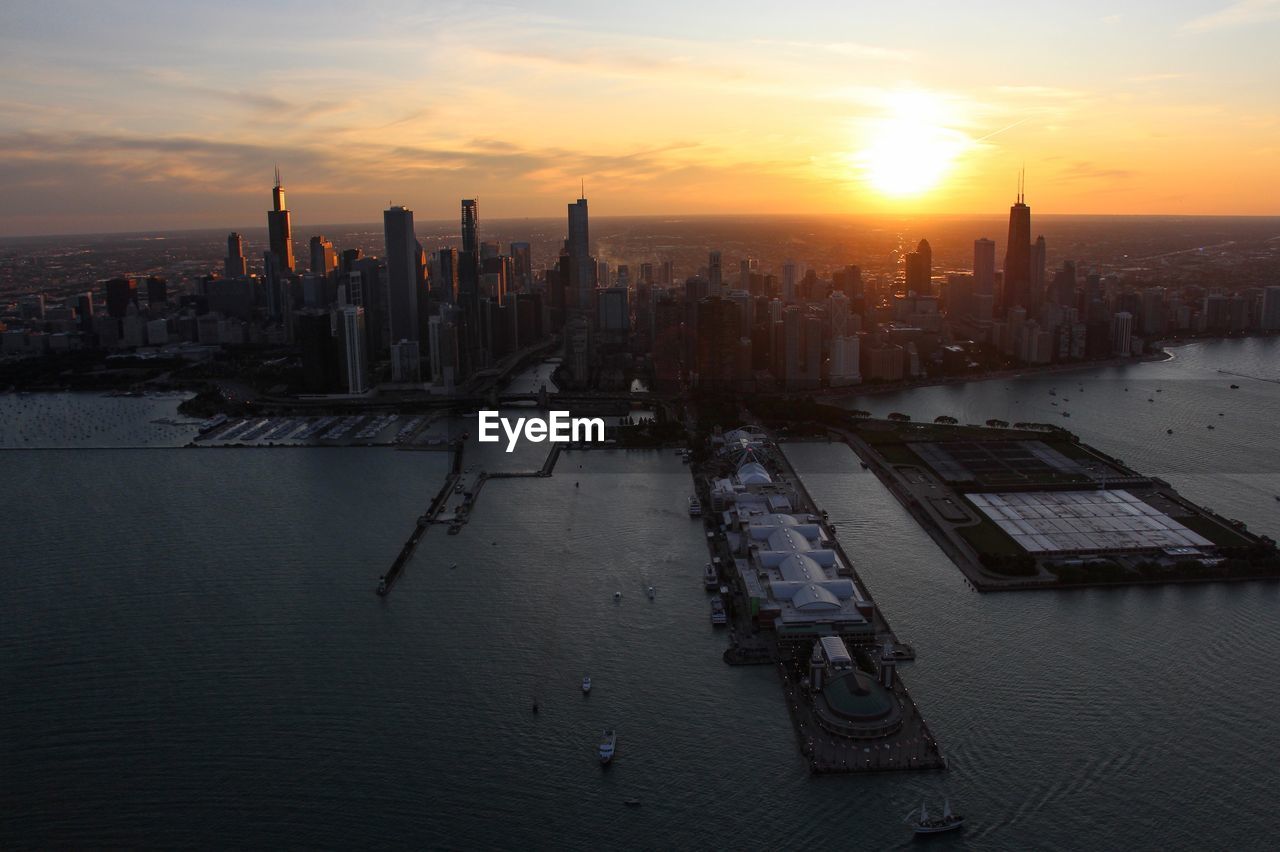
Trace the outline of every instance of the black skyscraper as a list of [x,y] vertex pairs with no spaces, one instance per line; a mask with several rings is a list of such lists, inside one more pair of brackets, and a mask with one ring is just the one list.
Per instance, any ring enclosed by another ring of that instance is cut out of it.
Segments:
[[1017,201],[1010,209],[1008,240],[1003,272],[1003,286],[1001,304],[1004,311],[1016,306],[1032,308],[1031,289],[1031,237],[1030,208],[1024,202],[1021,176]]

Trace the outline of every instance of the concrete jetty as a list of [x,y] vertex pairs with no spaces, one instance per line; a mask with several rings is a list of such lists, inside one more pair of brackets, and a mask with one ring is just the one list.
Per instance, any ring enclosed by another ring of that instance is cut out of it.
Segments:
[[417,518],[413,529],[386,574],[381,576],[376,591],[382,597],[388,594],[416,549],[419,542],[431,524],[435,522],[445,505],[460,475],[465,444],[459,441],[453,446],[453,459],[450,473],[431,501],[425,513]]

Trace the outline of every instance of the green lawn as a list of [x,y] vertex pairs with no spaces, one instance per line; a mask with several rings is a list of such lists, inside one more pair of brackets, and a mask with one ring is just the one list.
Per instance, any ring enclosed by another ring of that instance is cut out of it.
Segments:
[[985,553],[998,556],[1016,556],[1025,552],[1013,540],[990,519],[984,517],[980,524],[956,528],[962,537],[980,554]]
[[1232,529],[1216,522],[1206,516],[1196,515],[1175,518],[1177,521],[1189,529],[1199,534],[1219,546],[1247,546],[1252,543],[1249,539]]

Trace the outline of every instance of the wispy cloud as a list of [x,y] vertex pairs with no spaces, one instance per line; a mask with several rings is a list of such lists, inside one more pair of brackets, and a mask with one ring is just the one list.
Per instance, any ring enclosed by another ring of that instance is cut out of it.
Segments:
[[1216,11],[1193,19],[1184,23],[1181,29],[1193,32],[1199,32],[1266,22],[1280,19],[1280,0],[1239,0],[1239,1]]
[[1157,72],[1131,76],[1127,79],[1131,82],[1140,83],[1161,82],[1188,79],[1193,75],[1183,72]]
[[755,39],[750,43],[764,47],[776,47],[808,52],[817,51],[840,56],[888,60],[903,62],[911,60],[916,54],[910,50],[892,48],[860,42],[844,41],[818,41]]

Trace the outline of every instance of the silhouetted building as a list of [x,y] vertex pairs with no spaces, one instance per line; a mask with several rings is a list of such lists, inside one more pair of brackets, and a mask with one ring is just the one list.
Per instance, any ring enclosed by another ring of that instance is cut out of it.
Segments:
[[105,282],[105,298],[108,316],[117,319],[121,319],[127,314],[129,305],[138,306],[137,284],[136,279],[123,277],[116,277]]
[[596,282],[595,262],[590,254],[588,211],[588,203],[586,197],[581,197],[575,202],[568,205],[568,238],[567,243],[569,262],[568,296],[570,300],[570,307],[582,310],[589,310],[591,306],[591,298]]
[[384,212],[384,227],[388,281],[388,310],[391,340],[416,340],[420,339],[417,283],[419,278],[419,249],[414,230],[413,212],[402,206],[393,206]]
[[1030,269],[1031,237],[1030,207],[1025,204],[1020,177],[1019,190],[1016,203],[1010,209],[1008,237],[1003,273],[1003,289],[1000,302],[1003,313],[1015,306],[1030,307]]
[[321,235],[312,237],[309,244],[310,254],[310,269],[312,273],[322,276],[327,276],[338,268],[338,258],[337,253],[332,242]]
[[247,266],[243,251],[243,242],[240,234],[233,232],[228,235],[227,242],[227,256],[224,261],[224,275],[229,278],[241,277],[247,274]]
[[932,257],[931,248],[927,240],[921,239],[916,250],[907,254],[905,268],[905,283],[907,292],[922,295],[928,295],[931,291],[932,265]]

